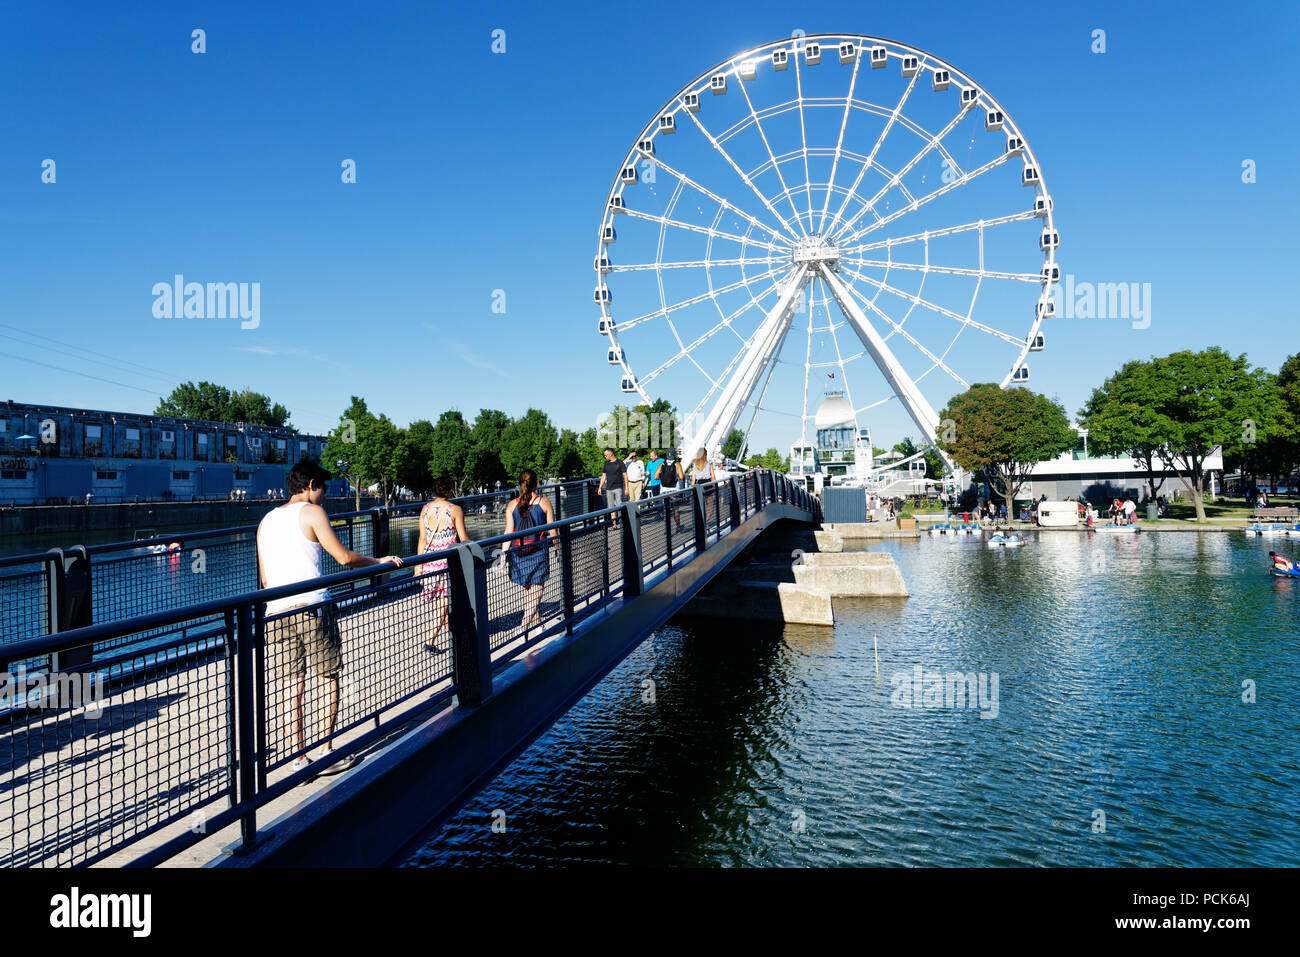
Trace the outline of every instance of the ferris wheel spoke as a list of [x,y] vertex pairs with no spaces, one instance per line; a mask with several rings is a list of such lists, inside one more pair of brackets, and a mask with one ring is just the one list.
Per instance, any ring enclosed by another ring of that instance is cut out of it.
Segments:
[[805,176],[805,189],[809,220],[808,225],[809,230],[813,230],[813,205],[811,176],[808,161],[809,149],[805,116],[802,75],[800,64],[800,59],[797,49],[795,55],[796,90],[799,111],[801,143]]
[[[857,191],[868,169],[873,168],[877,154],[897,122],[907,101],[915,87],[924,67],[924,61],[922,58],[921,67],[911,79],[883,127],[875,142],[871,151],[849,190],[837,210],[829,226],[824,229],[819,223],[818,233],[833,234],[836,230],[836,226],[843,214],[850,199],[857,196]],[[847,104],[851,105],[853,101],[850,99]],[[844,121],[847,122],[847,111]]]
[[841,257],[840,261],[856,264],[861,266],[937,273],[967,277],[975,277],[983,279],[996,279],[1020,281],[1032,283],[1041,283],[1041,273],[1018,273],[991,271],[980,268],[953,267],[936,265],[931,263],[910,263],[888,260],[872,260],[849,257]]
[[716,300],[717,296],[742,288],[747,288],[750,284],[774,275],[786,268],[789,264],[783,263],[767,272],[744,278],[686,299],[681,300],[671,305],[661,307],[630,320],[614,324],[614,331],[625,331],[659,316],[669,316],[674,312],[708,300]]
[[843,235],[844,231],[852,228],[854,223],[868,210],[875,212],[874,206],[890,189],[901,186],[902,177],[912,170],[924,157],[941,144],[943,140],[969,112],[969,107],[965,106],[957,113],[940,132],[931,137],[923,147],[900,169],[893,175],[892,180],[888,182],[867,202],[865,206],[851,217],[840,224],[834,235],[838,236]]
[[711,227],[686,222],[655,214],[628,208],[623,215],[632,218],[656,223],[663,227],[671,227],[719,238],[727,239],[742,245],[756,246],[775,252],[785,252],[785,247],[751,237],[747,238]]
[[916,242],[923,242],[931,239],[953,235],[1036,218],[1037,214],[1031,209],[1024,212],[947,227],[925,231],[900,237],[894,237],[876,242],[847,247],[840,246],[841,258],[851,253],[858,253]]
[[758,198],[767,209],[790,235],[796,241],[801,238],[790,226],[783,216],[778,212],[769,199],[743,170],[731,155],[709,131],[693,112],[685,111],[687,115],[705,137],[711,145]]
[[961,323],[965,326],[995,337],[1019,347],[1023,345],[1023,339],[1017,338],[973,319],[968,315],[964,316],[949,309],[856,271],[848,270],[850,275],[867,283],[885,293],[899,297],[941,315]]
[[[969,388],[969,383],[908,332],[902,324],[896,322],[876,306],[874,302],[869,299],[853,286],[847,286],[851,294],[855,295],[866,307],[906,340],[936,366],[944,371],[964,389]],[[924,377],[923,373],[918,379]]]
[[665,163],[656,156],[649,157],[658,167],[685,184],[751,224],[769,234],[772,238],[782,242],[786,241],[780,231],[761,221],[747,211],[740,208],[686,174]]
[[778,164],[765,131],[756,111],[751,98],[743,80],[739,85],[754,122],[755,127],[760,136],[781,186],[784,195],[793,215],[794,220],[799,227],[800,233],[806,237],[807,233],[803,226],[801,216],[795,206],[790,189]]
[[869,225],[842,238],[841,243],[851,243],[887,225],[944,195],[966,185],[982,175],[1005,164],[1012,154],[1004,153],[976,169],[962,173],[953,181],[930,193],[903,206],[898,210]]
[[[756,307],[761,308],[761,300],[780,287],[783,276],[772,282],[756,296],[752,295],[749,301],[729,314],[724,316],[714,326],[688,345],[683,345],[678,337],[678,343],[683,347],[677,354],[664,362],[645,377],[643,382],[648,383],[664,373],[682,359],[690,359],[694,351],[710,339],[718,332],[725,328],[732,332],[744,344],[747,340],[734,329],[734,321],[749,310]],[[706,372],[706,378],[710,378]]]
[[848,121],[852,108],[856,83],[861,62],[861,57],[856,57],[854,63],[849,88],[845,101],[843,114],[841,120],[833,156],[832,165],[823,206],[817,228],[819,234],[824,227],[830,199],[834,186],[840,158],[842,154],[844,139]]
[[611,273],[644,271],[666,269],[680,269],[756,265],[770,265],[776,263],[788,263],[789,256],[778,256],[780,257],[744,258],[641,263],[631,264],[611,265],[606,268]]

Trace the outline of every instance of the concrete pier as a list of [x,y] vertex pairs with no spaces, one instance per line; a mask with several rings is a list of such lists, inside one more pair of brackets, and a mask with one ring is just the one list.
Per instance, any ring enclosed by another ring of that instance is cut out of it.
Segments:
[[842,525],[834,530],[791,531],[775,529],[761,538],[747,564],[737,563],[719,575],[702,595],[696,597],[682,614],[711,617],[822,625],[834,624],[832,598],[908,597],[908,589],[891,553],[843,550]]

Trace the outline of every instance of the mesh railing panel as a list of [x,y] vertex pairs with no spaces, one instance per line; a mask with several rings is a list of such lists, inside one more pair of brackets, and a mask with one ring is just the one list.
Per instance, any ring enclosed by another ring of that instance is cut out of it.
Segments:
[[558,536],[543,533],[541,537],[526,532],[510,539],[508,548],[500,547],[487,572],[487,608],[490,636],[489,641],[493,656],[522,640],[525,644],[539,636],[550,625],[564,621],[563,590]]
[[641,550],[642,569],[646,573],[665,566],[667,562],[667,537],[664,524],[668,501],[657,497],[638,503],[637,511]]
[[170,642],[143,655],[125,656],[45,680],[46,686],[59,688],[59,698],[43,707],[16,708],[0,717],[0,866],[65,866],[86,863],[155,829],[184,820],[214,799],[230,793],[232,766],[232,659],[227,656],[229,633],[222,627],[206,638]]
[[[267,615],[264,625],[264,668],[266,767],[272,770],[304,752],[315,753],[326,741],[427,690],[452,686],[453,639],[448,626],[448,575],[444,559],[417,568],[416,577],[396,576],[372,586],[363,578],[364,593],[321,605]],[[301,732],[295,701],[302,696]]]
[[49,595],[47,569],[35,563],[0,568],[0,645],[42,636],[46,631]]

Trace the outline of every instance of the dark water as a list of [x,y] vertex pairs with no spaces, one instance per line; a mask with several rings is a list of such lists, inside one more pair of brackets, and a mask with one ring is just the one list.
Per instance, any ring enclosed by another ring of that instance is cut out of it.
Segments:
[[[935,538],[883,546],[895,554],[912,593],[910,599],[837,601],[835,629],[702,622],[669,626],[648,641],[425,845],[411,865],[548,865],[587,862],[645,865],[1181,865],[1190,866],[1295,865],[1300,859],[1300,686],[1300,582],[1265,575],[1268,541],[1210,532],[1127,536],[1045,533],[1020,550],[989,549],[976,541]],[[981,718],[979,708],[904,708],[891,703],[894,673],[910,675],[918,664],[926,671],[998,673],[997,717]],[[872,635],[878,634],[880,679],[875,676]],[[1254,682],[1255,702],[1242,702],[1245,681]]]

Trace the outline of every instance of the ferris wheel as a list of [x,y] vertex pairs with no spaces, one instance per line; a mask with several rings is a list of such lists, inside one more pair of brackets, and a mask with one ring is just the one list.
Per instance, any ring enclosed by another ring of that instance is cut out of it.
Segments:
[[897,419],[933,443],[940,425],[936,409],[975,382],[1023,383],[1029,379],[1028,354],[1044,349],[1043,321],[1053,315],[1059,239],[1042,170],[1023,133],[995,98],[966,75],[930,53],[895,42],[858,35],[818,35],[781,40],[748,50],[702,73],[672,96],[643,129],[619,166],[601,217],[595,262],[598,327],[626,394],[670,400],[683,416],[684,448],[719,449],[733,428],[805,435],[824,387],[843,393],[856,418]]

